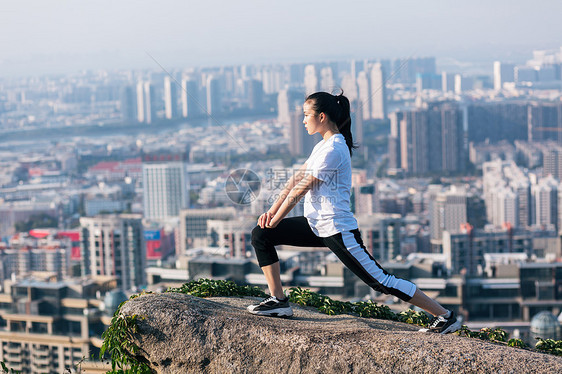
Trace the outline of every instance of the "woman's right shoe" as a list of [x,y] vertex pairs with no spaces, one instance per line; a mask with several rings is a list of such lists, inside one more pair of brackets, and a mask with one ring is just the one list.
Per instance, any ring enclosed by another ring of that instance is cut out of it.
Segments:
[[248,311],[253,314],[266,316],[285,317],[289,317],[293,316],[293,312],[291,307],[289,304],[288,297],[282,300],[278,299],[274,296],[270,296],[262,301],[258,304],[254,304],[247,307]]

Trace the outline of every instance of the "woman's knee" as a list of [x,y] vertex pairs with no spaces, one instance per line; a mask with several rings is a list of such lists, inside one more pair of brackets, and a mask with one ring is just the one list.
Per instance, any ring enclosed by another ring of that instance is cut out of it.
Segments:
[[265,229],[263,229],[259,226],[257,226],[252,230],[251,235],[251,242],[253,243],[257,241],[262,241],[265,239],[267,230]]

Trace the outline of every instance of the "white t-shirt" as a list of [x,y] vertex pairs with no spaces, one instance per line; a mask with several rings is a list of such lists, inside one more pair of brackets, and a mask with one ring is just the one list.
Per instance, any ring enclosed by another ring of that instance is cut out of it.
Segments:
[[342,134],[335,134],[328,139],[320,141],[314,148],[306,162],[307,166],[306,172],[322,181],[306,193],[304,200],[304,214],[313,232],[320,237],[328,237],[343,231],[347,231],[359,228],[350,208],[350,193],[352,176],[351,159],[348,147]]

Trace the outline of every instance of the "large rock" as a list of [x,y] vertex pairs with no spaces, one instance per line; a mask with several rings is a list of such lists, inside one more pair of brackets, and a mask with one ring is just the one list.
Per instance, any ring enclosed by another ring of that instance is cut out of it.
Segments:
[[416,326],[384,320],[359,318],[347,315],[327,316],[309,308],[294,307],[295,316],[291,319],[254,316],[245,312],[245,307],[256,299],[250,298],[218,298],[204,299],[176,293],[143,295],[126,303],[120,313],[127,315],[137,314],[146,318],[138,320],[140,332],[135,342],[142,348],[142,360],[150,363],[151,368],[157,373],[338,373],[562,373],[562,358],[554,356],[457,336],[419,333]]

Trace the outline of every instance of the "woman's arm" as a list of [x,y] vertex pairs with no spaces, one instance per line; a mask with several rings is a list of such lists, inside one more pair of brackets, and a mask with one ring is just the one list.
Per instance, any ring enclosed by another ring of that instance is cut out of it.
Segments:
[[275,216],[275,214],[283,203],[293,188],[302,180],[304,176],[306,171],[307,165],[305,162],[301,167],[288,181],[281,192],[276,200],[272,205],[268,211],[268,212]]
[[273,216],[265,225],[265,227],[272,228],[276,227],[281,220],[293,209],[300,200],[312,187],[321,182],[322,181],[309,174],[301,177],[299,182],[292,188],[283,201]]
[[271,220],[275,215],[286,199],[291,191],[304,177],[307,167],[306,161],[297,172],[290,178],[277,198],[268,211],[260,216],[258,219],[258,225],[263,228],[269,226]]

